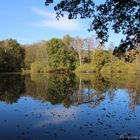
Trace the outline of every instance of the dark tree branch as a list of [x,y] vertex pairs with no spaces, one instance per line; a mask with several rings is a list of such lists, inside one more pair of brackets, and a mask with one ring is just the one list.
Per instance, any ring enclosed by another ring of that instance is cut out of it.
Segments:
[[[121,33],[125,35],[126,39],[121,41],[119,47],[117,48],[124,50],[132,48],[139,47],[140,41],[140,0],[106,0],[105,3],[96,6],[93,0],[62,0],[54,6],[54,10],[55,10],[57,15],[57,19],[58,19],[63,16],[66,11],[68,14],[68,19],[85,18],[83,19],[89,18],[92,20],[91,24],[89,28],[89,32],[94,30],[96,32],[97,36],[101,41],[101,43],[108,41],[108,31],[110,28],[116,33]],[[52,0],[46,0],[46,5],[50,5],[48,4],[55,2]]]

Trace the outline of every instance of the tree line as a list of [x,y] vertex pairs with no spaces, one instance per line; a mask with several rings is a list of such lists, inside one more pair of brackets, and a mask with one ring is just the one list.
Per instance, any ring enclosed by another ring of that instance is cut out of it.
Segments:
[[20,45],[16,40],[12,39],[7,39],[0,42],[0,72],[5,72],[30,71],[36,73],[56,72],[60,73],[64,73],[73,71],[90,73],[93,72],[109,72],[107,73],[116,72],[127,72],[125,71],[135,72],[140,69],[139,65],[140,57],[139,48],[135,48],[130,50],[126,50],[126,51],[122,53],[118,53],[112,42],[109,49],[105,50],[105,46],[101,44],[94,36],[84,39],[77,37],[73,37],[66,35],[61,39],[55,38],[45,41],[43,41],[29,45]]

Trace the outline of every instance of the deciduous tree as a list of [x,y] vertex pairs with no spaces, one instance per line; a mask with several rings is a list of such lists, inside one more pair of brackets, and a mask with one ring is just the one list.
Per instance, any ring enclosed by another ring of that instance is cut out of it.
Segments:
[[[109,36],[108,32],[110,28],[116,33],[121,33],[125,35],[127,37],[124,39],[122,39],[118,48],[115,52],[120,51],[125,52],[128,48],[132,49],[130,48],[140,47],[140,1],[138,0],[106,0],[101,4],[97,5],[93,0],[59,0],[54,7],[55,12],[56,10],[57,18],[63,17],[65,12],[69,13],[68,14],[68,18],[71,19],[75,19],[79,17],[84,19],[89,18],[91,19],[91,24],[89,28],[89,31],[96,31],[97,37],[100,38],[101,43],[103,43],[107,41]],[[46,5],[48,5],[54,1],[52,0],[46,0]]]

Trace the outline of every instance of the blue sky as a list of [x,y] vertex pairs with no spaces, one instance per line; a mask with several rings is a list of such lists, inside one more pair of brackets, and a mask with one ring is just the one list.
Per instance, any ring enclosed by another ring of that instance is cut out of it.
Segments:
[[[47,40],[53,37],[56,37],[61,38],[65,35],[68,34],[74,37],[77,36],[84,38],[89,37],[96,34],[93,32],[88,33],[88,28],[90,24],[90,21],[86,20],[67,20],[67,17],[63,18],[58,21],[57,21],[55,17],[55,13],[52,8],[53,7],[47,7],[43,4],[45,0],[2,0],[0,6],[0,20],[1,18],[0,25],[0,40],[11,38],[17,39],[18,42],[22,44],[28,44],[37,42],[43,40]],[[114,35],[112,31],[110,29],[109,34],[110,32],[110,37],[107,46],[110,42],[114,42],[117,46],[119,42],[122,36],[123,35]]]

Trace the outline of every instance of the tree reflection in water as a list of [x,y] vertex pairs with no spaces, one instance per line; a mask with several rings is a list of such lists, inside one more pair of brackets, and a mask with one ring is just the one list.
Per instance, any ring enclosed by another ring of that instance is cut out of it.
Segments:
[[17,74],[3,74],[1,75],[0,76],[0,100],[3,101],[8,102],[6,103],[11,103],[16,102],[21,95],[24,95],[25,91],[25,84],[24,79],[25,81],[25,76],[24,76]]
[[127,90],[128,94],[128,96],[130,99],[129,107],[134,111],[135,109],[135,105],[136,105],[140,104],[140,77],[136,75],[130,75],[128,76],[124,74],[121,74],[117,75],[117,74],[106,76],[108,75],[102,76],[100,73],[91,75],[85,74],[80,74],[76,76],[75,74],[63,75],[65,74],[49,74],[45,75],[33,74],[24,76],[22,75],[0,75],[0,100],[9,103],[13,103],[17,101],[21,96],[30,96],[36,99],[38,99],[45,102],[47,101],[52,103],[53,104],[59,104],[64,103],[62,104],[66,107],[70,107],[72,105],[87,104],[92,107],[94,107],[98,105],[107,97],[111,100],[113,100],[115,95],[115,91],[118,89],[122,89]]

